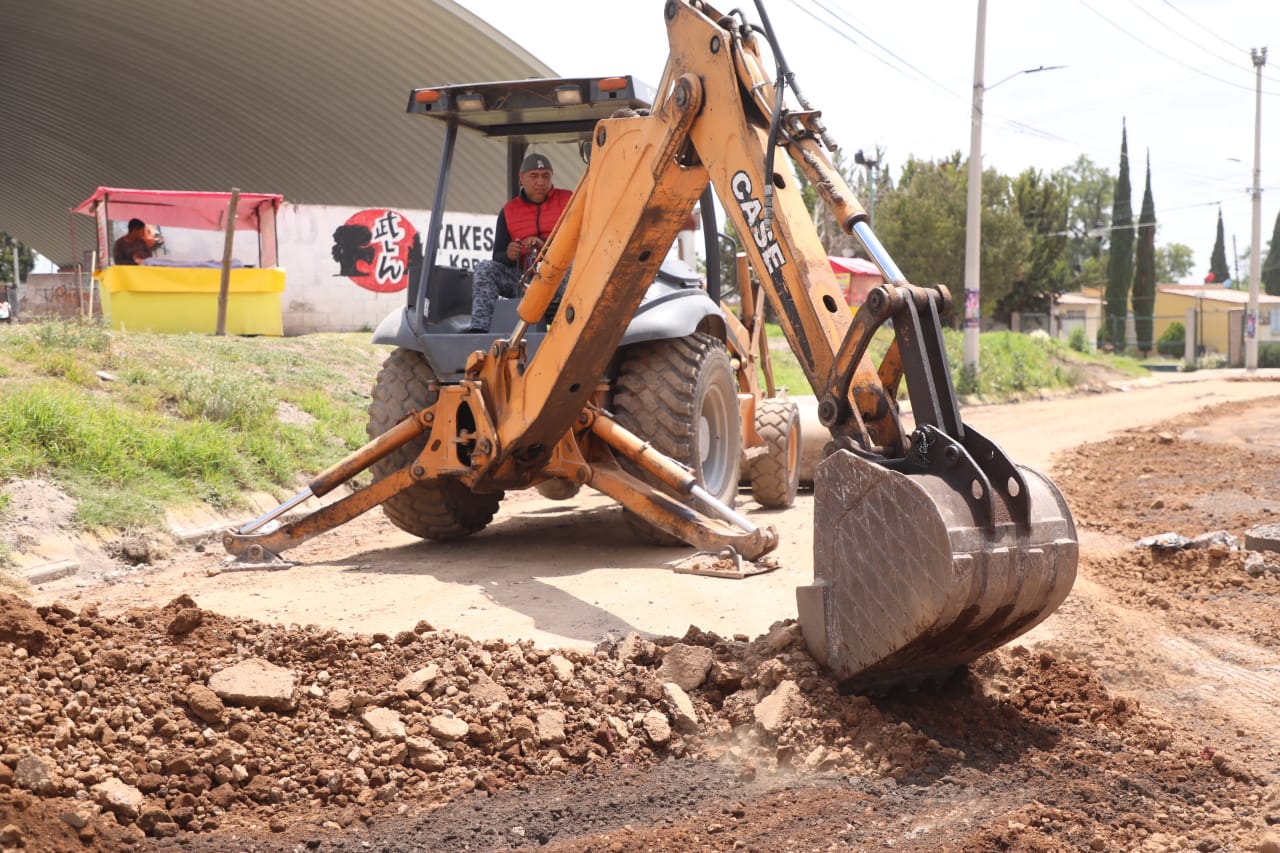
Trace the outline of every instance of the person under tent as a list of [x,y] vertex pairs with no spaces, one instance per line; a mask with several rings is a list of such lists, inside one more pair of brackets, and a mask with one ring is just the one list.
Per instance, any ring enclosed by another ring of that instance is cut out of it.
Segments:
[[163,245],[163,238],[152,228],[139,218],[131,218],[128,223],[128,230],[126,234],[115,241],[113,249],[113,263],[120,265],[138,265],[155,254]]

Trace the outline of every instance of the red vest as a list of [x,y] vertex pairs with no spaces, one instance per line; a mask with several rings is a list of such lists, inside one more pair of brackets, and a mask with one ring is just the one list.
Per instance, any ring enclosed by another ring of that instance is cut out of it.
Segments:
[[535,235],[545,240],[550,234],[573,194],[569,190],[556,188],[551,190],[542,204],[534,204],[526,200],[522,192],[504,205],[503,211],[509,235],[513,241],[522,240]]

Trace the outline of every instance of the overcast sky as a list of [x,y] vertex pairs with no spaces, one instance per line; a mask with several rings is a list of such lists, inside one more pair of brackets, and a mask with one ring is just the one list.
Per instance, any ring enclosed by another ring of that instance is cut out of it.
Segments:
[[[1280,207],[1280,4],[1276,0],[987,0],[983,163],[1011,176],[1030,166],[1049,171],[1068,166],[1082,153],[1114,175],[1118,169],[1122,120],[1127,122],[1135,220],[1141,207],[1149,151],[1159,243],[1186,243],[1194,252],[1193,282],[1207,274],[1221,204],[1230,265],[1233,239],[1243,255],[1251,240],[1256,78],[1249,50],[1270,45],[1262,83],[1261,246],[1264,254]],[[803,94],[820,110],[845,152],[882,150],[895,175],[908,156],[933,160],[969,150],[978,0],[767,0],[766,9]],[[459,0],[564,76],[630,74],[655,85],[668,53],[661,1],[591,2],[585,0]],[[717,3],[720,12],[739,7],[758,22],[754,0],[739,0],[739,6]],[[1067,66],[1028,75],[1017,72],[1042,66]],[[1240,277],[1249,278],[1247,253],[1240,263]]]

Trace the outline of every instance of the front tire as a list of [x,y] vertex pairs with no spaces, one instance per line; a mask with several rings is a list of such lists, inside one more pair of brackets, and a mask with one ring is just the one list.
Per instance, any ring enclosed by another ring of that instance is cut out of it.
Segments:
[[[623,352],[613,397],[613,414],[620,425],[650,442],[661,453],[692,468],[701,487],[731,508],[739,486],[741,433],[736,383],[729,357],[720,341],[701,333],[682,338],[648,342],[628,346]],[[627,510],[623,511],[629,525],[643,538],[661,544],[685,544],[678,539]]]
[[756,407],[755,424],[757,433],[765,441],[765,453],[752,460],[749,472],[752,495],[761,506],[769,508],[785,508],[793,506],[799,486],[801,440],[799,411],[795,403],[785,400],[765,399]]
[[[503,492],[483,494],[473,492],[464,484],[454,478],[441,478],[417,483],[382,503],[384,514],[399,529],[421,538],[437,540],[459,539],[482,530],[492,519],[503,496]],[[388,357],[378,374],[372,394],[366,431],[371,438],[381,435],[401,420],[410,412],[433,404],[438,396],[429,386],[436,376],[421,353],[398,347]],[[412,463],[424,447],[427,439],[425,433],[373,464],[370,469],[375,482]]]

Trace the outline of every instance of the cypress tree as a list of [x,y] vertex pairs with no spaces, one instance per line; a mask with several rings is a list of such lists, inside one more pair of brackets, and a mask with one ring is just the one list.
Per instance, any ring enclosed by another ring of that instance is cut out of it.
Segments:
[[1155,253],[1155,242],[1156,220],[1151,184],[1150,158],[1148,150],[1146,182],[1137,235],[1136,268],[1133,282],[1132,299],[1138,350],[1145,356],[1152,350],[1153,318],[1156,286]]
[[1220,207],[1219,206],[1217,227],[1215,244],[1211,254],[1210,267],[1211,282],[1222,285],[1231,277],[1226,259],[1223,221]]
[[1265,261],[1262,267],[1261,278],[1266,294],[1280,296],[1280,214],[1278,214],[1273,230],[1273,234],[1270,241]]
[[1118,350],[1124,350],[1129,298],[1134,268],[1134,243],[1135,239],[1131,203],[1131,190],[1127,149],[1127,129],[1122,121],[1122,140],[1119,171],[1113,201],[1111,241],[1107,264],[1107,282],[1105,294],[1105,325],[1103,336]]

